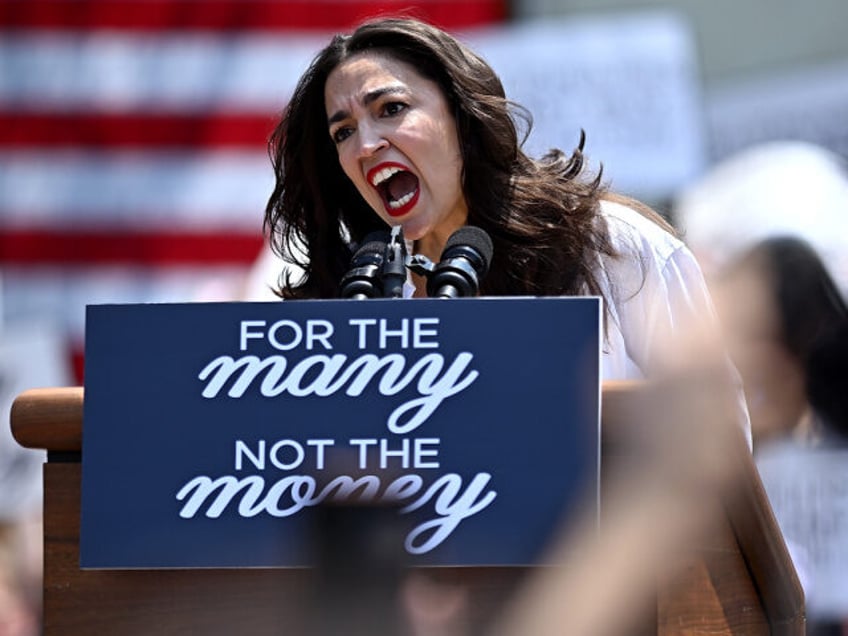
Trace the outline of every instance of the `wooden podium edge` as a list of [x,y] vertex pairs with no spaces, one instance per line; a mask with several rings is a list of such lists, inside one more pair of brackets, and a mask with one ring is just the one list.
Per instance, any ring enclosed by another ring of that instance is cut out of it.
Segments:
[[10,419],[12,435],[21,446],[28,448],[64,452],[82,452],[83,405],[84,387],[61,387],[59,388],[36,388],[25,391],[17,396],[12,405],[10,413]]
[[806,634],[805,595],[788,549],[752,456],[749,460],[740,462],[743,473],[739,482],[744,485],[727,505],[727,515],[759,593],[774,635]]

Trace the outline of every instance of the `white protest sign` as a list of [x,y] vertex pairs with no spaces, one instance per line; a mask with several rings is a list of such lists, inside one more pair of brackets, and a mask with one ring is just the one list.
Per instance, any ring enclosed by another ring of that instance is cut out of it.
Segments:
[[768,496],[804,584],[810,617],[834,617],[848,615],[848,449],[806,449],[787,445],[759,454],[757,464]]
[[467,34],[464,40],[490,63],[503,81],[507,96],[527,108],[533,116],[534,127],[525,149],[535,156],[557,146],[569,153],[577,144],[581,128],[587,132],[586,153],[594,169],[603,162],[605,178],[618,190],[646,198],[664,198],[701,171],[705,161],[704,139],[696,51],[688,24],[674,13],[646,12],[630,14],[524,22]]

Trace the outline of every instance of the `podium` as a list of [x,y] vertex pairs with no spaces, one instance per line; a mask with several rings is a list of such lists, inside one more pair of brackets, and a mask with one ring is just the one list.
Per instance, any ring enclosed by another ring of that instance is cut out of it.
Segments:
[[[80,386],[29,390],[18,396],[11,409],[12,434],[22,446],[48,450],[44,470],[44,635],[170,634],[305,634],[310,612],[322,610],[310,594],[315,572],[301,569],[80,570],[79,559],[83,390]],[[804,595],[751,456],[740,435],[740,447],[733,454],[740,477],[731,498],[718,504],[722,514],[704,540],[686,550],[685,562],[671,580],[657,582],[652,609],[641,620],[638,634],[805,634]],[[483,568],[438,568],[431,574],[467,587],[469,633],[479,633],[533,570],[526,568],[487,567]],[[626,461],[633,401],[642,389],[640,383],[604,383],[602,401],[602,524],[606,476]]]

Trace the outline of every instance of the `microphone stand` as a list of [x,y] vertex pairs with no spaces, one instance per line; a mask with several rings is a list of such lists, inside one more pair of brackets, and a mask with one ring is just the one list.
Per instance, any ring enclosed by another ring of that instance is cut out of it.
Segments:
[[387,244],[381,272],[381,276],[383,281],[384,297],[389,298],[403,298],[403,286],[406,281],[406,268],[407,252],[401,225],[392,227],[390,238]]
[[492,254],[491,240],[480,228],[465,226],[451,236],[439,263],[435,263],[426,256],[416,254],[408,255],[401,225],[392,226],[390,234],[380,231],[368,236],[353,257],[352,268],[343,276],[341,294],[343,298],[366,299],[381,295],[385,298],[402,298],[408,270],[425,278],[427,282],[427,292],[430,297],[451,298],[476,295],[478,279],[487,273]]

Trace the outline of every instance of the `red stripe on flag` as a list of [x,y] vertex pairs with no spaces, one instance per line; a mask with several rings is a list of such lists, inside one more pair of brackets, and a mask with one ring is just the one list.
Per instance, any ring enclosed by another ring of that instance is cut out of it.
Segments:
[[7,265],[123,265],[138,264],[151,266],[194,265],[248,265],[254,262],[263,247],[264,240],[261,234],[229,232],[201,233],[182,232],[92,231],[82,232],[68,231],[0,229],[0,263]]
[[164,147],[264,148],[278,118],[276,113],[155,113],[102,113],[96,112],[40,113],[0,110],[0,147],[73,146],[158,149]]
[[172,30],[270,31],[300,29],[346,29],[368,17],[402,13],[423,19],[445,28],[462,28],[502,21],[505,17],[505,0],[431,0],[424,2],[410,2],[406,0],[283,0],[86,0],[72,2],[68,0],[6,0],[0,3],[0,29],[95,29],[149,31]]

